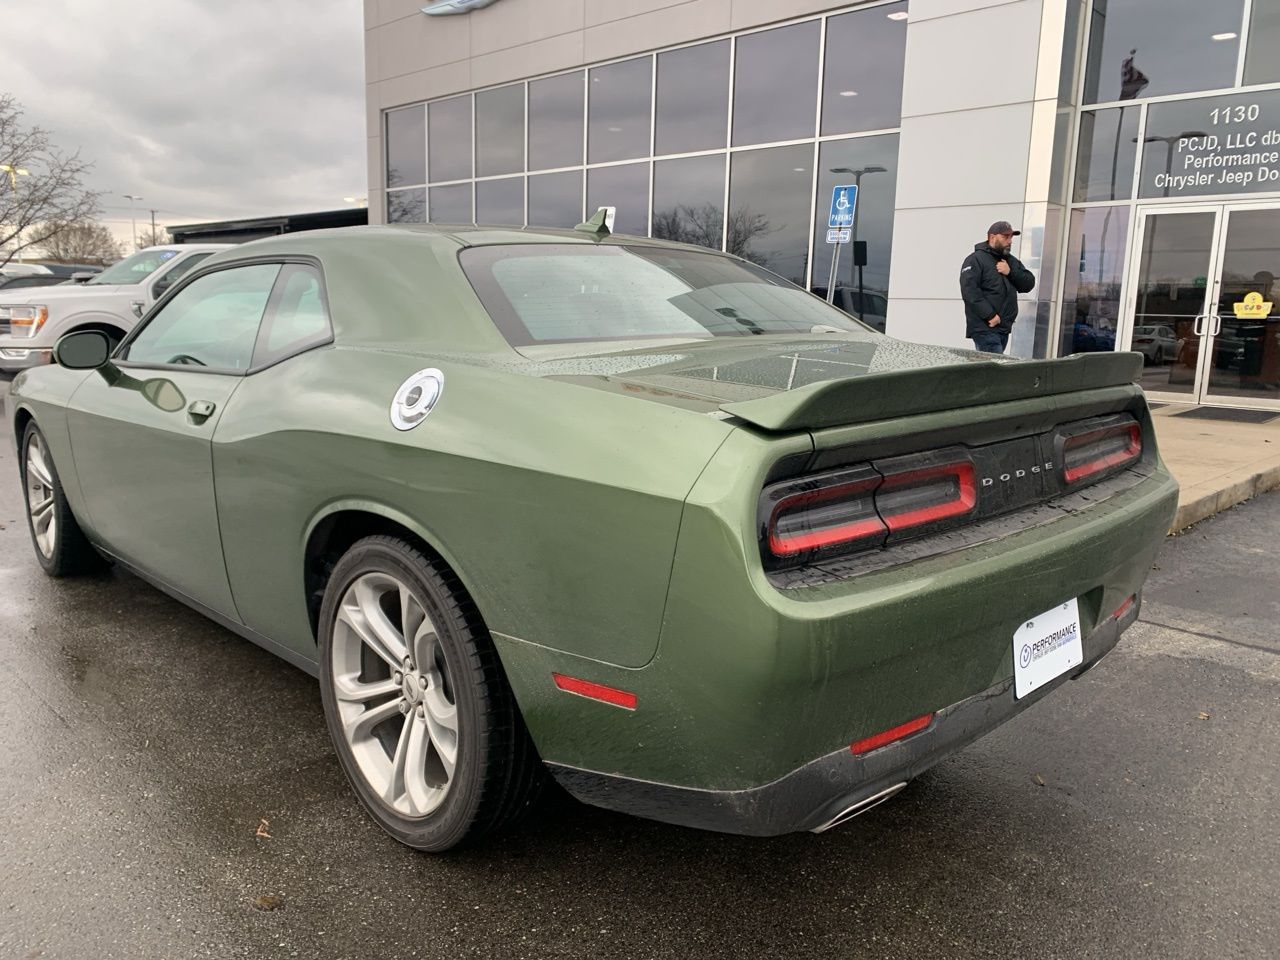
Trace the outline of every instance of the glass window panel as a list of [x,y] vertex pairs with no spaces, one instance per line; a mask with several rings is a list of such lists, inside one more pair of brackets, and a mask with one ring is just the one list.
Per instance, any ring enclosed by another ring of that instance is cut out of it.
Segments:
[[730,42],[726,40],[669,51],[658,56],[655,149],[658,154],[684,153],[725,147],[727,142]]
[[1280,47],[1280,0],[1253,0],[1252,15],[1246,59],[1244,82],[1249,85],[1276,82],[1280,82],[1280,56],[1276,55]]
[[330,339],[331,332],[320,274],[316,268],[306,264],[288,264],[282,269],[275,288],[275,304],[259,337],[254,354],[254,366],[271,363],[285,356]]
[[579,165],[583,163],[583,96],[584,74],[580,72],[534,81],[529,84],[528,161],[531,170]]
[[1235,81],[1244,0],[1182,0],[1172,11],[1170,0],[1095,0],[1086,77],[1085,103],[1104,102],[1231,87]]
[[820,24],[817,20],[743,36],[737,39],[735,72],[733,144],[737,145],[797,139],[814,136],[814,111],[817,95]]
[[468,224],[473,222],[472,209],[472,187],[470,183],[429,188],[429,220],[434,223],[459,224]]
[[1139,194],[1143,198],[1183,197],[1280,191],[1280,91],[1273,90],[1152,104],[1148,107]]
[[426,151],[424,125],[425,119],[423,105],[388,112],[386,116],[386,154],[387,158],[386,185],[391,188],[400,185],[425,183],[426,177]]
[[261,319],[275,280],[281,269],[280,264],[265,264],[223,270],[196,278],[164,305],[127,348],[126,360],[139,363],[189,365],[220,369],[244,370],[250,366]]
[[818,214],[814,227],[814,256],[812,290],[826,298],[834,248],[826,242],[828,204],[833,190],[837,185],[858,185],[852,243],[840,245],[834,304],[883,333],[886,323],[888,286],[895,206],[899,137],[895,134],[842,141],[831,141],[821,144],[818,186]]
[[524,180],[521,176],[508,179],[484,181],[476,181],[476,222],[482,224],[509,225],[524,226]]
[[1141,108],[1137,106],[1081,113],[1080,136],[1074,197],[1076,202],[1128,199],[1132,193],[1132,183],[1137,154],[1136,139]]
[[593,215],[601,206],[613,206],[617,208],[613,232],[637,236],[648,236],[649,186],[649,163],[645,163],[590,169],[587,174],[587,206],[588,216]]
[[808,250],[810,204],[813,150],[811,145],[796,145],[735,153],[731,158],[730,199],[726,248],[729,252],[761,265],[800,285],[804,285]]
[[557,227],[573,227],[583,221],[583,172],[575,171],[533,176],[528,177],[528,223],[532,226]]
[[723,195],[726,171],[724,154],[660,161],[655,164],[652,237],[695,244],[719,250],[722,246],[723,228]]
[[521,172],[524,168],[524,88],[521,83],[511,86],[480,92],[475,95],[476,151],[476,176],[490,176]]
[[[1214,339],[1213,356],[1209,369],[1208,392],[1219,395],[1264,397],[1274,400],[1280,387],[1280,314],[1274,309],[1280,296],[1280,210],[1231,210],[1227,224],[1227,236],[1221,273],[1222,286],[1217,310],[1221,324]],[[1236,309],[1254,293],[1271,308],[1267,315],[1237,316]]]
[[1115,350],[1115,336],[1121,308],[1121,288],[1124,272],[1130,208],[1123,206],[1075,209],[1071,214],[1066,274],[1061,315],[1061,332],[1058,356],[1077,353]]
[[466,95],[428,105],[428,128],[429,174],[431,182],[437,182],[462,179],[472,176],[472,134],[471,97]]
[[588,162],[594,163],[624,160],[648,155],[650,150],[650,111],[652,79],[651,72],[652,62],[650,57],[643,57],[590,70],[588,122]]
[[397,191],[388,191],[386,195],[387,211],[387,223],[420,223],[426,221],[426,190],[422,188]]
[[907,3],[903,2],[850,13],[831,18],[828,22],[824,66],[822,134],[827,135],[899,127],[901,120],[901,105],[905,55]]

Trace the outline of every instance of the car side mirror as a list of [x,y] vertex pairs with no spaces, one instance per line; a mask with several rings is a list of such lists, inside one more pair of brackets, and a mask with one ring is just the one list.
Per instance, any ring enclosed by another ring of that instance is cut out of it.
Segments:
[[111,352],[111,342],[105,333],[95,330],[83,330],[69,333],[59,339],[53,348],[53,356],[58,364],[69,369],[78,370],[96,369],[106,364]]
[[136,317],[141,318],[145,310],[146,303],[141,300],[135,300],[130,303],[132,311]]
[[172,280],[166,277],[156,281],[152,288],[152,294],[154,300],[159,300],[172,284]]

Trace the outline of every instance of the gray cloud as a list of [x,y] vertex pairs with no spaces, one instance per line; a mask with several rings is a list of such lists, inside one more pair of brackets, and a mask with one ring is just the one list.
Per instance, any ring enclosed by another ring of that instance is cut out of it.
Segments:
[[106,192],[104,217],[124,236],[129,232],[126,193],[144,196],[141,208],[159,208],[158,220],[168,223],[341,208],[344,196],[366,193],[362,6],[359,0],[173,0],[160,4],[131,0],[43,0],[39,3],[2,0],[0,18],[6,40],[0,90],[14,94],[25,107],[27,120],[52,130],[55,142],[95,163],[90,186]]

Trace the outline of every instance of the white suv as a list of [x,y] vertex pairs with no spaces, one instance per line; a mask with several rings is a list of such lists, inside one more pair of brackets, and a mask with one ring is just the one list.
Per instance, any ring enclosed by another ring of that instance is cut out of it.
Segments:
[[74,330],[93,329],[104,331],[115,343],[124,337],[145,311],[194,266],[230,244],[195,244],[146,248],[118,262],[82,284],[60,284],[56,286],[0,290],[0,372],[9,376],[26,368],[49,362],[53,345],[63,335]]

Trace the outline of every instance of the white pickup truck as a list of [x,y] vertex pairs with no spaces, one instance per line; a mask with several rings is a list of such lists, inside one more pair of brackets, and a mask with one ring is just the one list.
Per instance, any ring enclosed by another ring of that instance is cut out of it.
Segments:
[[74,330],[91,329],[101,330],[118,343],[148,308],[196,264],[229,246],[221,243],[149,247],[125,258],[83,284],[63,284],[47,287],[28,287],[7,291],[0,288],[0,373],[9,378],[18,371],[50,361],[52,347],[61,336]]

